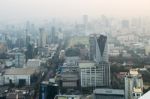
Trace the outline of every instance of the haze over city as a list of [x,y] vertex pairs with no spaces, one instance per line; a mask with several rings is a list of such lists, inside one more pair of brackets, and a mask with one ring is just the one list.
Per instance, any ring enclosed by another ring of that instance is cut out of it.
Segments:
[[82,15],[86,14],[90,16],[91,17],[98,17],[101,15],[111,16],[118,17],[137,17],[150,16],[150,1],[148,0],[0,0],[0,14],[1,18],[0,21],[6,21],[4,22],[13,21],[21,21],[25,19],[48,19],[52,18],[69,19],[71,20],[79,17]]
[[149,99],[150,95],[150,0],[0,0],[0,99]]

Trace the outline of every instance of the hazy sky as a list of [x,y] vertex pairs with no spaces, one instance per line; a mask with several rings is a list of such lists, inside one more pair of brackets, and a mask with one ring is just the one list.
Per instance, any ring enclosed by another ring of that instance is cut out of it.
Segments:
[[103,14],[105,15],[109,15],[125,17],[130,16],[150,16],[150,0],[0,0],[0,20],[14,20],[28,18],[41,18],[56,17],[65,18],[63,17],[69,18],[80,17],[85,14],[89,15],[90,16],[98,16]]

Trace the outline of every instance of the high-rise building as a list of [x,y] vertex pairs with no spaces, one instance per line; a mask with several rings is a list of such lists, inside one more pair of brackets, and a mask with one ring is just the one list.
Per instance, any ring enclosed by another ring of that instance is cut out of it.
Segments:
[[110,86],[110,81],[111,83],[110,76],[110,65],[108,59],[108,49],[107,36],[103,35],[99,35],[101,36],[95,34],[93,35],[91,35],[90,40],[90,56],[91,56],[90,58],[94,60],[96,63],[96,71],[99,71],[99,75],[101,79],[100,81],[99,79],[99,84],[101,81],[102,85],[100,86]]
[[125,81],[125,99],[139,99],[139,97],[141,97],[143,93],[143,81],[142,76],[138,71],[138,69],[131,69],[128,74],[127,76],[126,74]]
[[39,46],[41,47],[45,47],[47,43],[47,35],[44,31],[44,28],[41,28],[39,29],[40,33],[40,43],[39,41],[40,45]]
[[108,62],[108,49],[107,36],[103,35],[93,34],[91,34],[89,39],[90,47],[90,59],[96,61],[98,63],[103,61]]
[[[108,87],[110,84],[110,80],[109,71],[108,71],[109,69],[105,67],[106,68],[100,68],[103,67],[103,66],[100,67],[99,64],[95,64],[94,62],[81,62],[79,63],[80,71],[81,87],[90,87],[94,88],[101,87]],[[102,64],[105,65],[108,67],[110,65],[106,64]],[[100,65],[102,65],[101,63]]]
[[91,34],[89,38],[90,48],[90,60],[94,60],[96,56],[96,34]]
[[95,60],[97,63],[104,62],[108,62],[108,49],[107,36],[101,35],[100,36],[96,38],[96,55]]

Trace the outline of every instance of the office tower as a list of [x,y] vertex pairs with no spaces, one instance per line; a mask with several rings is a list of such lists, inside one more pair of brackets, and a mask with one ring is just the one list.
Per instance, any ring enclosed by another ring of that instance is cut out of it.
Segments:
[[101,35],[100,36],[97,34],[91,34],[89,39],[90,47],[90,59],[96,61],[98,63],[103,61],[104,62],[108,62],[108,49],[107,36]]
[[108,59],[108,42],[107,44],[108,40],[107,42],[107,36],[101,35],[98,37],[97,36],[96,43],[96,56],[95,60],[97,64],[97,69],[100,70],[101,70],[102,81],[105,87],[106,86],[110,86],[111,79],[110,81],[111,77],[110,79],[110,65]]
[[[86,61],[88,62],[80,62],[79,65],[80,71],[81,87],[90,87],[94,88],[101,87],[109,87],[110,85],[110,77],[109,68],[106,67],[109,67],[109,64],[103,64],[105,65],[99,64],[95,64],[94,62],[90,62]],[[106,65],[105,66],[105,67],[102,66]]]
[[26,48],[30,43],[30,36],[28,34],[28,30],[27,29],[25,30],[26,36]]
[[39,99],[54,99],[54,98],[58,93],[58,85],[57,84],[45,81],[44,81],[40,84],[40,88]]
[[97,63],[104,62],[108,62],[108,49],[107,36],[101,35],[100,36],[96,38],[96,55],[95,60]]
[[[108,59],[108,51],[107,36],[101,35],[100,36],[95,34],[93,35],[91,35],[90,40],[90,55],[92,59],[97,63],[93,65],[92,64],[86,63],[82,66],[82,63],[80,67],[81,73],[81,86],[89,87],[87,86],[94,87],[100,87],[98,86],[109,87],[110,85],[110,67]],[[88,66],[83,66],[86,65]]]
[[96,56],[96,34],[91,34],[89,38],[90,48],[90,60],[94,60]]
[[38,46],[43,47],[45,47],[47,43],[46,40],[47,42],[47,35],[44,30],[44,28],[41,28],[39,29],[40,33],[40,45]]
[[15,56],[15,66],[18,67],[23,67],[23,66],[25,63],[25,55],[22,53],[16,53]]
[[143,93],[143,83],[142,76],[138,71],[138,69],[131,69],[128,74],[127,76],[126,74],[125,81],[125,99],[138,99],[140,96],[141,98],[141,96]]
[[56,31],[56,30],[54,26],[51,28],[51,43],[57,43],[58,38],[57,38],[56,34],[57,36]]

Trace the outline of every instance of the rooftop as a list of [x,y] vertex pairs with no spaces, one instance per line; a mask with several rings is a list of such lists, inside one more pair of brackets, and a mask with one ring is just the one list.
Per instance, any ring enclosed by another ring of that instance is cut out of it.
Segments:
[[80,99],[81,97],[81,95],[58,95],[53,99]]
[[35,73],[36,72],[37,72],[39,71],[35,68],[28,67],[26,68],[16,68],[6,69],[4,74],[7,75],[31,75]]
[[142,89],[140,88],[135,88],[134,87],[133,92],[139,93],[142,93]]
[[96,89],[92,92],[95,94],[101,94],[114,95],[124,95],[124,90],[116,89]]
[[82,68],[86,68],[95,67],[95,63],[91,61],[82,61],[79,63],[79,67]]
[[131,69],[129,73],[132,75],[138,75],[139,73],[138,74],[138,69]]

